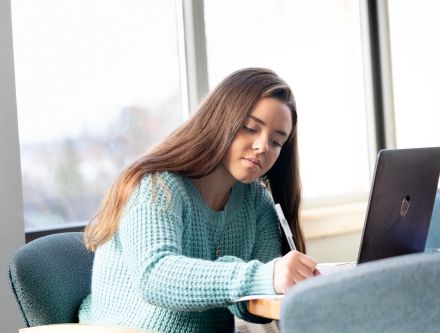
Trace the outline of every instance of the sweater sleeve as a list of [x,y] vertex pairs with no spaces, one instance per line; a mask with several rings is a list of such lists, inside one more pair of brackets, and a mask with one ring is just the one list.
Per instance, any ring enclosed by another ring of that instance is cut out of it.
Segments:
[[264,263],[258,260],[252,260],[247,262],[235,257],[224,257],[214,261],[192,258],[182,255],[182,239],[185,214],[183,207],[188,204],[176,177],[164,177],[168,193],[171,197],[170,201],[167,193],[157,180],[152,201],[152,181],[150,175],[143,179],[138,188],[132,195],[123,214],[117,231],[120,243],[132,284],[142,298],[147,302],[154,305],[180,311],[200,311],[211,308],[222,307],[232,304],[235,299],[252,294],[273,294],[272,280],[274,260]]
[[[275,261],[281,256],[281,237],[278,220],[276,216],[273,200],[269,192],[261,185],[257,187],[255,199],[255,204],[257,215],[257,224],[256,239],[252,254],[251,259],[263,262]],[[248,302],[239,302],[228,307],[231,312],[236,316],[246,321],[250,322],[263,324],[271,322],[273,320],[252,315],[247,309]],[[270,278],[273,284],[273,275]]]

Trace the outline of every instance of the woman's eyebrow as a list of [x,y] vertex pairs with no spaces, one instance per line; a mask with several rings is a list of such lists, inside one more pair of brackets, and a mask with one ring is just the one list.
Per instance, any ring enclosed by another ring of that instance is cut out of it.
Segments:
[[[256,122],[259,123],[264,126],[266,126],[266,123],[260,119],[254,116],[250,115],[248,116]],[[279,130],[275,130],[275,132],[281,135],[288,137],[288,134],[286,132]]]

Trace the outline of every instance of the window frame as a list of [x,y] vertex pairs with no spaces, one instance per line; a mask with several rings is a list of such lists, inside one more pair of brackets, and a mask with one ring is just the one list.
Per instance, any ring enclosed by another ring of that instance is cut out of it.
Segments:
[[[0,0],[0,154],[1,158],[0,167],[0,209],[1,213],[0,224],[0,265],[5,273],[10,259],[17,250],[25,244],[22,193],[18,126],[15,85],[12,31],[11,6],[10,0]],[[0,318],[3,331],[16,331],[24,324],[17,308],[6,278],[0,280]]]

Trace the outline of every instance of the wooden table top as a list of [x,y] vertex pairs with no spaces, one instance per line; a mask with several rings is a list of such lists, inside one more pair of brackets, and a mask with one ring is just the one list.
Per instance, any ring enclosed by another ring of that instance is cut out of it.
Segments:
[[252,299],[248,301],[248,311],[252,314],[271,319],[280,320],[280,311],[283,298],[272,298],[274,299],[267,298],[262,299]]

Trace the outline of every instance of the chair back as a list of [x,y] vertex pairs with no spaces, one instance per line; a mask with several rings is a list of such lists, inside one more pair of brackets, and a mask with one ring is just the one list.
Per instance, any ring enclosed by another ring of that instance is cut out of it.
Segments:
[[348,332],[352,333],[369,332],[385,332],[390,333],[399,332],[438,332],[440,327],[440,290],[439,286],[440,276],[440,254],[436,253],[431,254],[417,253],[361,264],[354,269],[326,276],[320,276],[301,283],[291,288],[286,295],[281,306],[281,313],[280,324],[282,332],[297,333],[295,332],[332,333]]
[[78,311],[82,301],[90,293],[91,285],[91,277],[94,253],[86,249],[82,232],[69,232],[50,235],[39,238],[26,244],[15,253],[8,266],[8,277],[11,289],[27,327],[64,323],[78,323]]

